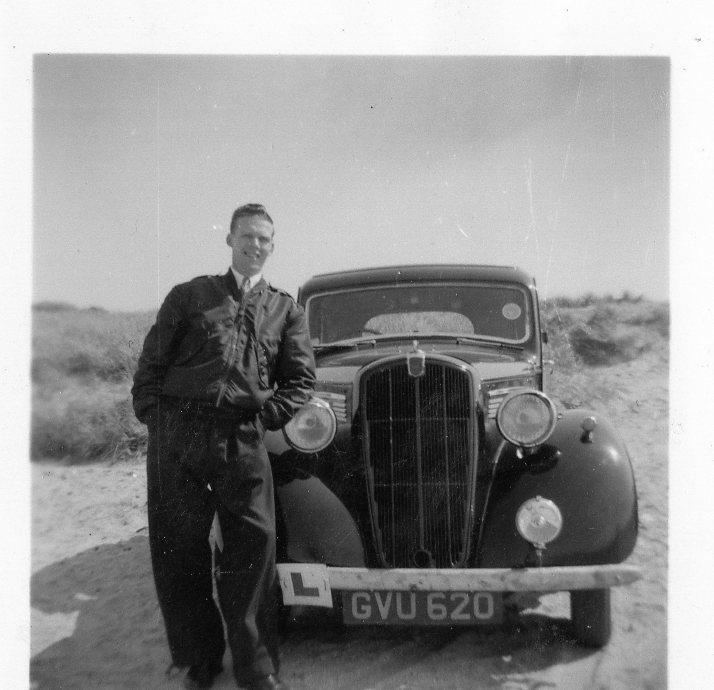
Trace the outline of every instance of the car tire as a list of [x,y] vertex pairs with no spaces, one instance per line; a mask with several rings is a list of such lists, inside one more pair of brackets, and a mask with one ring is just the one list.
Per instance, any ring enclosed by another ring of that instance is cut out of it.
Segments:
[[604,647],[608,642],[611,635],[611,601],[609,589],[598,589],[596,590],[574,590],[570,592],[571,606],[571,619],[574,636],[579,643],[588,647]]

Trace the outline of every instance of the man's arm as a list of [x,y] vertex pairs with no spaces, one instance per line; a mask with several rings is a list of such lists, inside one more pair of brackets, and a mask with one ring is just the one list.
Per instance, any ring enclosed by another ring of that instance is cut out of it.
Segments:
[[177,346],[182,337],[185,326],[178,287],[174,287],[167,296],[158,312],[155,324],[151,328],[145,339],[141,355],[140,355],[132,389],[134,411],[140,422],[147,423],[155,410],[157,405],[163,379],[175,356]]
[[310,398],[315,386],[315,365],[313,352],[304,311],[294,302],[287,317],[283,332],[280,351],[277,363],[276,378],[277,387],[271,399],[266,402],[261,412],[260,417],[264,427],[270,430],[277,430],[284,426]]

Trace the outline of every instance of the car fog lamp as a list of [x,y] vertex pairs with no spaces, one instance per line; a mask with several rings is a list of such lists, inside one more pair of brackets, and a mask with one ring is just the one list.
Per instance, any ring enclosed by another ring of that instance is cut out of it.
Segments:
[[498,409],[496,420],[499,430],[505,439],[516,445],[526,448],[531,448],[544,443],[551,434],[555,426],[556,420],[556,411],[552,402],[546,395],[539,391],[532,390],[512,393],[505,398]]
[[552,541],[560,534],[563,522],[560,510],[553,501],[538,496],[523,503],[518,510],[516,516],[516,526],[519,533],[525,540],[531,542],[534,546],[543,548],[548,543]]
[[318,398],[313,398],[303,406],[283,429],[284,436],[293,448],[301,452],[309,453],[321,451],[332,442],[336,431],[336,420],[335,415],[328,403]]

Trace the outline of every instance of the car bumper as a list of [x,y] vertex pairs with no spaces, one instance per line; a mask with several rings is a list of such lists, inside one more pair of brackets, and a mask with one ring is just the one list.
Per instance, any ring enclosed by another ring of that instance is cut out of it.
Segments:
[[473,592],[550,592],[571,590],[603,589],[628,584],[641,578],[641,572],[636,566],[621,564],[510,569],[374,569],[354,567],[331,567],[315,563],[279,563],[277,567],[284,603],[290,605],[333,606],[332,591],[354,591],[359,592],[380,591]]
[[377,569],[327,567],[330,589],[344,590],[447,591],[483,591],[504,592],[527,591],[558,591],[580,589],[601,589],[629,584],[641,578],[641,570],[635,566],[623,564],[610,564],[606,565],[546,567],[540,568],[504,569]]

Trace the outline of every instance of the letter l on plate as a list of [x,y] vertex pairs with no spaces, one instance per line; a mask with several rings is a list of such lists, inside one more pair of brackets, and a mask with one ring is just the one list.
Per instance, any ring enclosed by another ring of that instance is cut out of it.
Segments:
[[318,606],[329,608],[333,606],[329,577],[327,567],[322,564],[298,563],[278,563],[277,567],[279,580],[283,597],[283,604],[290,605]]

